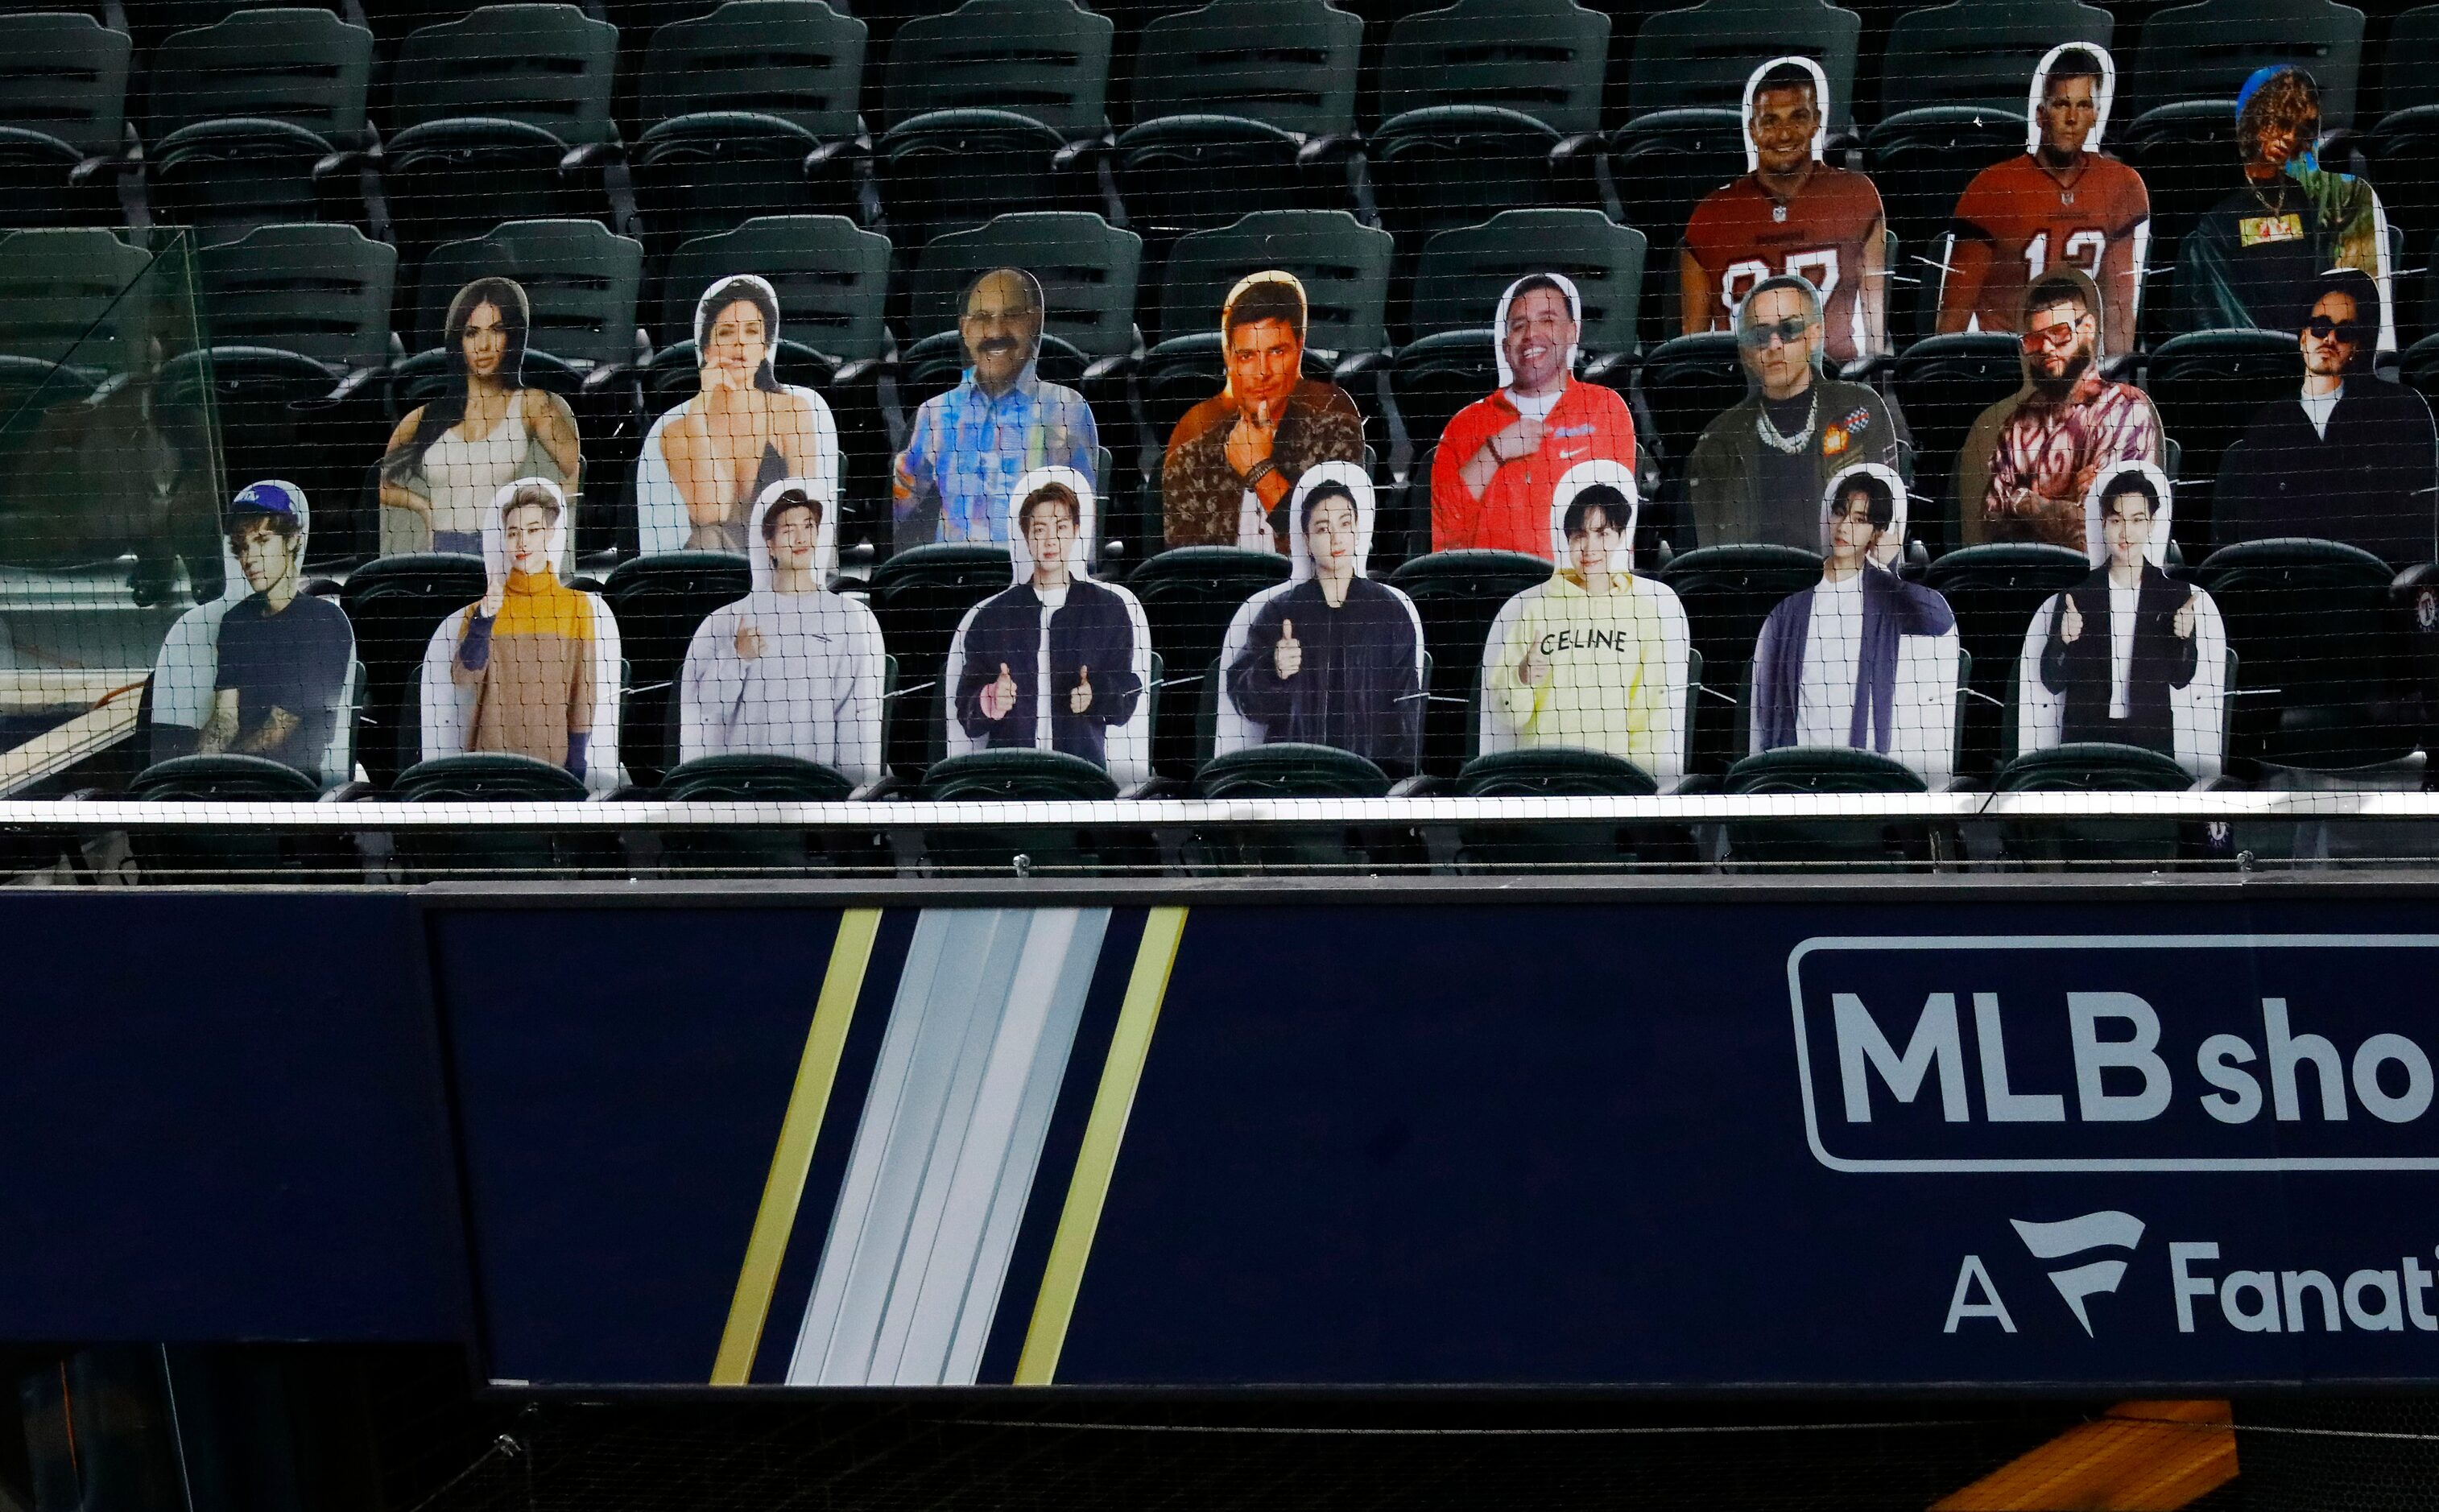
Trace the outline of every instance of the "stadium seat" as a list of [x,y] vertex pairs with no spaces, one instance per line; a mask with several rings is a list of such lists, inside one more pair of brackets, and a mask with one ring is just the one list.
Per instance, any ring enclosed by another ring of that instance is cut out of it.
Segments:
[[1391,783],[1380,768],[1363,756],[1331,747],[1294,742],[1272,742],[1213,756],[1202,764],[1194,781],[1195,795],[1211,799],[1286,798],[1375,798],[1386,795]]
[[2021,99],[2011,113],[1985,106],[1953,106],[1915,110],[1871,129],[1863,166],[1881,194],[1887,224],[1902,247],[1915,250],[1892,263],[1889,319],[1901,329],[1911,320],[1922,335],[1932,332],[1934,315],[1942,266],[1941,244],[1962,193],[1982,169],[2023,151],[2025,127]]
[[1118,796],[1117,785],[1105,769],[1082,758],[1055,751],[1028,749],[986,749],[943,758],[928,767],[921,781],[925,799],[939,802],[1031,800],[1045,801],[1107,801]]
[[1062,151],[1105,133],[1107,85],[1113,24],[1068,0],[970,0],[951,13],[905,21],[891,40],[882,96],[882,133],[874,147],[884,211],[893,240],[907,247],[922,246],[938,235],[985,223],[998,214],[1043,208],[1058,203]]
[[1164,342],[1202,335],[1216,341],[1221,306],[1232,285],[1248,274],[1269,268],[1290,272],[1303,284],[1308,303],[1308,349],[1343,357],[1383,350],[1388,347],[1385,314],[1395,248],[1392,237],[1342,210],[1263,209],[1224,225],[1180,238],[1170,249],[1160,293],[1159,338]]
[[238,240],[205,248],[197,254],[196,266],[205,322],[214,340],[224,344],[280,347],[301,353],[342,374],[386,367],[391,356],[390,322],[398,258],[395,247],[369,240],[350,225],[282,224],[262,227]]
[[621,757],[633,782],[646,787],[657,785],[668,767],[683,663],[694,633],[708,614],[746,596],[751,589],[751,569],[746,559],[721,551],[659,552],[620,562],[605,579],[601,593],[620,629],[620,643],[631,677],[620,731]]
[[125,222],[119,191],[121,167],[131,147],[124,111],[132,51],[128,37],[79,14],[0,15],[0,229]]
[[2389,27],[2380,69],[2378,99],[2383,113],[2361,142],[2367,171],[2390,221],[2405,228],[2416,245],[2439,231],[2439,6],[2424,6],[2396,16]]
[[2200,543],[2210,541],[2210,501],[2223,453],[2241,436],[2254,410],[2271,398],[2296,393],[2304,372],[2296,337],[2288,332],[2214,330],[2179,335],[2160,345],[2150,356],[2145,383],[2166,435],[2175,438],[2181,452],[2175,527],[2181,543],[2199,557]]
[[1916,509],[1909,528],[1910,539],[1924,541],[1933,554],[1957,544],[1964,503],[1955,497],[1957,455],[1976,421],[1988,406],[2015,394],[2022,385],[2022,350],[2019,338],[2002,333],[1976,332],[1923,337],[1897,354],[1888,388],[1902,411],[1917,452],[1913,493],[1932,507]]
[[[868,830],[816,830],[758,825],[706,827],[671,826],[659,835],[664,871],[685,877],[721,876],[750,878],[774,873],[801,874],[805,869],[873,871],[893,868],[894,859],[884,837]],[[852,796],[853,785],[846,775],[819,763],[789,756],[723,755],[700,757],[673,770],[662,781],[658,796],[671,803],[814,803],[841,801]]]
[[134,294],[151,264],[151,254],[128,245],[104,229],[22,230],[0,237],[0,353],[71,365],[97,376],[132,374],[143,351],[148,300]]
[[[1141,560],[1126,582],[1145,609],[1154,649],[1169,667],[1204,669],[1217,659],[1233,615],[1254,594],[1285,581],[1291,573],[1289,560],[1276,554],[1222,546],[1186,546],[1159,552]],[[1152,732],[1154,770],[1164,776],[1190,779],[1197,762],[1195,722],[1202,672],[1179,680],[1186,696],[1165,699]]]
[[180,353],[162,365],[154,383],[159,404],[170,412],[210,413],[217,433],[215,495],[223,498],[254,478],[285,476],[321,503],[310,543],[309,566],[334,566],[372,553],[377,534],[374,522],[361,518],[355,503],[366,449],[376,453],[385,437],[384,408],[377,387],[360,383],[344,400],[336,395],[337,375],[313,358],[277,347],[216,345]]
[[610,100],[618,40],[615,27],[588,18],[575,5],[516,4],[484,7],[460,20],[421,27],[403,41],[394,67],[383,176],[394,225],[402,243],[418,250],[474,236],[502,222],[607,214],[622,231],[634,220]]
[[[1729,855],[1739,862],[1818,865],[1833,862],[1851,867],[1882,864],[1919,864],[1933,859],[1930,826],[1867,820],[1828,818],[1736,823],[1727,826]],[[1791,747],[1745,756],[1728,770],[1722,790],[1731,796],[1802,795],[1823,796],[1912,793],[1927,791],[1922,778],[1900,763],[1872,752],[1841,748]]]
[[1478,756],[1466,762],[1447,791],[1451,795],[1469,797],[1540,796],[1646,796],[1658,793],[1658,785],[1650,774],[1633,761],[1603,752],[1558,746],[1537,746]]
[[[1147,833],[1103,827],[1059,827],[1019,820],[982,827],[942,827],[926,830],[923,840],[926,862],[935,870],[1092,873],[1151,867],[1158,854]],[[1064,753],[1026,749],[988,749],[942,758],[924,772],[921,796],[935,802],[971,803],[1110,801],[1119,797],[1118,785],[1101,766]]]
[[2006,762],[1993,780],[1993,791],[2003,792],[2182,792],[2192,788],[2195,779],[2170,756],[2148,749],[2107,742],[2077,742],[2026,753]]
[[1068,342],[1090,360],[1128,356],[1137,340],[1134,319],[1143,239],[1087,212],[1032,211],[1000,216],[981,227],[940,237],[923,248],[913,278],[911,333],[918,339],[956,330],[966,287],[982,272],[995,267],[1017,267],[1030,272],[1041,284],[1046,304],[1043,332]]
[[721,755],[699,757],[670,770],[659,782],[659,797],[670,802],[837,802],[850,797],[855,787],[851,780],[828,766],[797,757],[765,755]]
[[664,276],[656,329],[663,347],[692,341],[696,301],[716,280],[740,270],[750,270],[771,283],[778,297],[784,339],[803,345],[846,366],[874,362],[887,350],[885,319],[891,244],[887,238],[861,228],[843,216],[758,217],[729,232],[687,241],[672,255]]
[[1469,225],[1497,209],[1551,203],[1614,207],[1613,189],[1605,196],[1596,172],[1610,18],[1569,0],[1458,0],[1457,5],[1408,16],[1391,27],[1380,64],[1380,124],[1369,135],[1367,156],[1381,214],[1400,239]]
[[234,240],[263,224],[327,220],[369,224],[366,92],[373,58],[373,35],[323,10],[294,8],[241,10],[214,25],[173,34],[151,56],[148,130],[151,211],[157,219],[194,226],[205,242]]
[[233,754],[178,756],[148,766],[129,787],[129,797],[148,801],[312,801],[320,792],[313,777],[292,766],[261,756]]
[[829,210],[863,212],[863,185],[853,143],[863,131],[859,104],[865,46],[866,26],[817,0],[732,0],[708,16],[663,27],[651,35],[640,82],[639,110],[645,127],[632,151],[635,191],[650,244],[659,251],[734,228],[750,219]]
[[2363,11],[2332,0],[2202,0],[2152,12],[2143,23],[2141,41],[2122,77],[2120,114],[2138,125],[2163,111],[2216,109],[2226,119],[2244,79],[2259,67],[2294,63],[2308,69],[2317,84],[2323,128],[2332,131],[2352,127],[2365,17]]
[[1652,349],[1637,371],[1634,390],[1655,422],[1657,448],[1673,479],[1680,479],[1700,433],[1719,413],[1745,399],[1748,383],[1732,332],[1707,332],[1669,338]]
[[1529,273],[1558,271],[1575,283],[1583,308],[1579,341],[1590,377],[1604,356],[1630,356],[1639,349],[1638,317],[1649,240],[1642,232],[1617,223],[1597,210],[1561,209],[1507,209],[1480,224],[1441,232],[1424,244],[1412,285],[1411,332],[1417,337],[1451,330],[1487,329],[1507,286]]
[[[419,827],[399,832],[396,845],[413,881],[464,878],[566,879],[598,874],[615,864],[620,847],[616,837],[605,831],[553,827],[539,821],[531,828],[482,829],[454,826]],[[472,753],[420,761],[400,774],[389,795],[398,801],[422,804],[550,805],[584,802],[590,795],[583,781],[561,767],[529,756],[502,753]]]
[[365,668],[364,737],[359,743],[359,761],[376,786],[385,786],[399,774],[401,729],[414,729],[418,720],[413,705],[424,654],[434,631],[450,614],[481,598],[487,589],[483,564],[468,558],[436,554],[416,554],[379,559],[357,568],[348,575],[340,600],[355,631],[359,657]]
[[1157,243],[1171,235],[1225,226],[1247,213],[1289,203],[1366,208],[1356,190],[1355,96],[1362,22],[1319,0],[1217,0],[1194,9],[1160,17],[1144,27],[1138,50],[1129,126],[1116,139],[1112,165],[1129,220]]
[[436,248],[421,268],[416,329],[418,348],[438,347],[449,302],[463,284],[481,276],[509,276],[524,287],[531,305],[530,347],[585,368],[610,368],[631,364],[636,356],[637,308],[644,253],[639,241],[614,235],[591,220],[507,222],[480,237]]
[[[282,831],[252,823],[130,829],[127,836],[139,878],[149,883],[177,884],[232,880],[352,881],[357,862],[350,838],[333,831]],[[255,802],[311,803],[320,794],[314,779],[294,768],[257,756],[226,754],[176,757],[149,766],[129,785],[128,797],[144,802],[208,805]]]
[[[1455,860],[1459,870],[1507,867],[1544,869],[1562,866],[1607,867],[1635,863],[1687,864],[1698,859],[1691,831],[1682,826],[1600,824],[1577,820],[1526,825],[1469,826],[1460,831]],[[1659,792],[1652,775],[1634,762],[1607,753],[1564,747],[1543,746],[1487,754],[1470,759],[1443,792],[1459,797],[1635,797]]]
[[2390,591],[2395,574],[2371,553],[2335,542],[2288,539],[2234,543],[2215,551],[2195,569],[2193,578],[2216,602],[2239,667],[2232,756],[2279,766],[2322,770],[2369,766],[2400,758],[2415,749],[2422,732],[2396,695],[2403,685],[2404,625]]
[[2172,270],[2175,245],[2210,207],[2236,187],[2240,179],[2232,109],[2224,102],[2167,107],[2111,127],[2111,152],[2141,171],[2148,190],[2152,213],[2151,284],[2145,289],[2145,329],[2153,329],[2166,311],[2165,276]]
[[[1767,615],[1781,600],[1820,581],[1822,560],[1816,554],[1782,545],[1742,544],[1711,546],[1681,554],[1655,575],[1677,595],[1686,614],[1695,650],[1702,659],[1705,688],[1736,688],[1747,680],[1754,648]],[[1739,756],[1740,701],[1730,695],[1705,695],[1699,703],[1688,746],[1690,768],[1718,773]]]
[[390,796],[405,802],[526,802],[582,801],[589,795],[582,780],[561,766],[527,756],[504,753],[472,753],[422,760],[398,777]]
[[1427,649],[1437,671],[1427,692],[1422,761],[1427,774],[1453,776],[1469,756],[1467,728],[1475,706],[1474,680],[1494,618],[1515,595],[1551,580],[1552,563],[1541,558],[1509,551],[1475,549],[1434,552],[1409,560],[1387,575],[1386,580],[1413,600],[1422,620]]
[[917,776],[927,768],[932,745],[932,712],[938,708],[938,690],[954,633],[967,610],[1012,581],[1008,548],[996,544],[936,543],[898,552],[877,565],[867,584],[870,605],[882,630],[884,644],[900,667],[900,695],[889,713],[885,741],[888,764],[903,775]]
[[1398,349],[1389,377],[1398,409],[1409,436],[1420,445],[1434,446],[1457,412],[1498,388],[1497,335],[1487,328],[1439,332],[1419,337]]
[[1882,129],[1905,124],[1915,112],[1958,110],[2006,115],[2015,122],[2014,144],[2021,150],[2025,102],[2036,66],[2052,47],[2070,41],[2110,46],[2114,24],[2110,11],[2078,0],[1950,0],[1947,3],[1905,11],[1891,27],[1883,56],[1880,122],[1870,134],[1876,143]]
[[2000,733],[2011,720],[2014,703],[2006,695],[2028,626],[2049,596],[2088,578],[2092,568],[2086,554],[2055,544],[2033,543],[1996,543],[1953,550],[1932,560],[1921,582],[1944,596],[1956,615],[1958,641],[1984,674],[1965,701],[1962,735],[1965,772],[1982,772],[2011,755]]

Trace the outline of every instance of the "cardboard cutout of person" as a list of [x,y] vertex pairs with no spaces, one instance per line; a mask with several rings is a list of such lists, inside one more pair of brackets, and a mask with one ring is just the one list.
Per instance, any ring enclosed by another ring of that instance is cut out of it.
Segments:
[[1886,348],[1884,214],[1878,189],[1866,175],[1825,163],[1822,151],[1832,104],[1825,75],[1813,59],[1790,55],[1763,63],[1747,79],[1743,109],[1749,173],[1704,196],[1688,220],[1678,262],[1684,333],[1732,329],[1740,306],[1764,280],[1781,275],[1800,276],[1817,287],[1825,311],[1827,355],[1839,365]]
[[1633,424],[1627,401],[1615,390],[1575,379],[1581,320],[1581,300],[1574,282],[1558,273],[1540,273],[1519,279],[1504,293],[1494,316],[1499,389],[1457,413],[1441,436],[1432,472],[1433,549],[1503,549],[1541,556],[1549,547],[1547,518],[1555,486],[1571,469],[1592,459],[1611,460],[1631,471],[1635,460]]
[[836,510],[814,478],[782,478],[763,489],[750,517],[752,592],[706,616],[690,640],[680,674],[679,724],[681,762],[717,755],[781,756],[817,762],[862,785],[881,776],[885,652],[877,618],[866,605],[827,588],[836,563]]
[[2216,544],[2291,537],[2334,540],[2359,546],[2400,569],[2439,556],[2439,446],[2430,407],[2417,392],[2372,372],[2377,289],[2359,270],[2340,267],[2323,274],[2307,318],[2298,336],[2305,372],[2298,392],[2269,400],[2255,410],[2243,435],[2223,455],[2213,498],[2213,538]]
[[1825,335],[1820,298],[1810,282],[1783,274],[1761,281],[1738,308],[1735,325],[1749,394],[1704,427],[1690,456],[1687,486],[1699,545],[1771,543],[1814,550],[1819,541],[1820,492],[1833,472],[1860,461],[1895,466],[1902,454],[1896,420],[1883,398],[1869,385],[1829,378],[1821,366]]
[[1999,541],[2043,542],[2081,549],[2084,498],[2093,479],[2114,462],[2162,462],[2164,434],[2150,398],[2140,389],[2104,377],[2106,314],[2098,289],[2080,267],[2056,266],[2026,286],[2021,321],[2023,386],[1979,416],[1959,455],[1957,471],[1963,541],[1969,544]]
[[952,641],[944,680],[949,704],[947,749],[951,755],[999,748],[1055,750],[1094,762],[1125,787],[1149,778],[1150,637],[1144,610],[1130,590],[1094,580],[1090,573],[1096,521],[1095,494],[1082,472],[1060,467],[1038,469],[1019,479],[1005,506],[1013,583],[967,612]]
[[351,701],[355,638],[346,614],[333,601],[303,592],[302,565],[310,533],[310,509],[303,491],[285,480],[263,480],[240,490],[223,515],[224,590],[220,597],[181,616],[163,644],[152,673],[151,758],[156,761],[182,755],[232,753],[262,756],[300,770],[328,787],[350,775],[351,732],[345,721]]
[[380,473],[381,549],[383,556],[427,550],[467,555],[482,552],[482,511],[500,487],[522,477],[543,477],[569,494],[580,486],[580,443],[573,411],[561,397],[524,384],[523,368],[530,327],[530,307],[523,287],[505,277],[486,276],[466,284],[452,299],[443,327],[452,386],[442,395],[409,412],[392,433]]
[[2087,497],[2087,549],[2095,570],[2081,583],[2046,600],[2027,630],[2018,670],[2018,755],[2068,743],[2107,742],[2139,747],[2169,756],[2202,781],[2217,776],[2224,754],[2226,640],[2220,614],[2207,593],[2169,578],[2163,570],[2174,508],[2171,484],[2162,470],[2145,462],[2114,465],[2095,480]]
[[1750,750],[1754,754],[1785,747],[1843,747],[1878,752],[1907,766],[1936,791],[1953,776],[1959,650],[1955,615],[1938,593],[1905,580],[1879,563],[1891,534],[1902,540],[1909,509],[1905,488],[1893,469],[1861,464],[1840,472],[1825,489],[1819,520],[1825,559],[1822,582],[1783,601],[1769,614],[1754,653]]
[[1573,466],[1555,489],[1546,525],[1556,570],[1549,580],[1514,596],[1498,613],[1486,638],[1480,679],[1481,752],[1486,755],[1524,747],[1569,747],[1605,752],[1638,763],[1665,789],[1684,775],[1690,632],[1684,611],[1672,589],[1632,571],[1632,543],[1639,501],[1631,467],[1602,459]]
[[2308,70],[2281,64],[2255,70],[2241,88],[2234,107],[2241,181],[2180,240],[2175,273],[2173,323],[2179,332],[2218,329],[2299,329],[2307,318],[2320,274],[2336,265],[2355,268],[2373,279],[2380,294],[2377,350],[2396,348],[2387,224],[2377,194],[2368,182],[2321,167],[2316,154],[2322,129],[2317,84]]
[[427,647],[420,678],[421,758],[479,752],[517,753],[564,767],[596,792],[614,791],[623,779],[617,755],[621,652],[615,618],[602,599],[561,583],[570,525],[564,497],[549,479],[519,479],[498,490],[482,519],[488,588],[484,600],[452,614],[436,631]]
[[1220,393],[1195,405],[1178,424],[1168,442],[1161,479],[1165,534],[1167,545],[1218,544],[1284,552],[1292,527],[1278,510],[1307,470],[1326,461],[1362,465],[1364,449],[1362,420],[1351,399],[1334,383],[1301,377],[1308,308],[1302,284],[1289,273],[1274,270],[1251,275],[1235,285],[1222,308],[1221,334],[1228,377]]
[[1395,776],[1418,767],[1424,704],[1422,628],[1414,604],[1400,590],[1370,580],[1366,564],[1374,532],[1375,503],[1369,479],[1360,466],[1343,462],[1317,465],[1300,480],[1291,503],[1291,579],[1252,596],[1234,617],[1223,641],[1215,755],[1277,740],[1331,746],[1365,756]]
[[701,386],[698,394],[662,415],[649,430],[637,462],[636,491],[640,549],[644,554],[683,549],[721,551],[757,557],[748,519],[755,501],[780,478],[810,478],[824,498],[837,498],[842,473],[837,428],[826,400],[811,388],[779,383],[774,365],[781,333],[776,292],[760,276],[737,274],[715,281],[699,299],[694,325]]
[[968,363],[957,386],[923,401],[893,470],[894,535],[899,549],[937,542],[999,542],[1006,527],[1006,503],[1020,477],[1043,467],[1069,467],[1095,488],[1099,440],[1093,412],[1077,390],[1041,379],[1037,368],[1047,301],[1038,279],[1026,270],[998,267],[977,276],[964,292],[958,329]]
[[2054,267],[2077,266],[2099,286],[2106,317],[2101,336],[2109,351],[2133,350],[2151,220],[2147,188],[2137,170],[2100,151],[2114,95],[2114,63],[2107,49],[2091,43],[2067,43],[2049,49],[2034,74],[2028,98],[2026,151],[1980,171],[1960,197],[1944,246],[1938,331],[2020,331],[2025,287]]

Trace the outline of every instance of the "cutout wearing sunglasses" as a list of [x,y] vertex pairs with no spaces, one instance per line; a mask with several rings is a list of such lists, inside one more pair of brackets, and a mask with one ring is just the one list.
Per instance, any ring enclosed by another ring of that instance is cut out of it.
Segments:
[[1801,345],[1811,327],[1809,320],[1799,314],[1766,325],[1750,326],[1738,332],[1739,345],[1756,349],[1767,348],[1773,341],[1786,346]]

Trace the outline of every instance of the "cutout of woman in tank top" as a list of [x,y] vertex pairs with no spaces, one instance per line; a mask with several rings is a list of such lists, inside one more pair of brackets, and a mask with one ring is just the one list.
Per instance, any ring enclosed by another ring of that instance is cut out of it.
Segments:
[[658,427],[657,444],[689,524],[685,548],[747,554],[747,519],[759,493],[783,477],[810,476],[836,489],[835,432],[822,400],[809,390],[778,383],[774,369],[779,325],[776,293],[763,278],[742,274],[714,283],[697,306],[696,331],[702,390]]
[[522,371],[530,323],[529,302],[522,287],[507,277],[486,276],[468,283],[453,297],[444,324],[444,346],[457,384],[404,416],[391,436],[381,471],[381,549],[383,556],[425,550],[481,556],[483,512],[500,488],[522,477],[545,476],[572,496],[579,487],[580,441],[573,411],[561,397],[524,385]]

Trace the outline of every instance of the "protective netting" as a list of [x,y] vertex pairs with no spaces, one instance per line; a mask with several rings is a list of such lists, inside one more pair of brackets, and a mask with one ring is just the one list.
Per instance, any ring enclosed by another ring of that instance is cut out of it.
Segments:
[[[2424,262],[2439,222],[2439,9],[2360,10],[2330,1],[1843,9],[1816,0],[1123,4],[810,0],[243,9],[211,0],[107,0],[0,17],[0,613],[10,629],[0,799],[130,798],[152,819],[22,820],[28,876],[184,816],[257,831],[289,873],[388,880],[485,867],[573,872],[1314,866],[2130,863],[2420,858],[2420,799],[2358,827],[2356,794],[2420,794],[2439,693],[2439,345]],[[660,842],[649,812],[556,834],[548,857],[495,840],[581,803],[832,805],[811,820],[738,810],[733,826],[790,832]],[[469,824],[444,845],[365,812],[300,851],[228,804],[443,805]],[[1333,802],[1313,844],[1270,845],[1226,808],[1082,812],[1142,803]],[[223,875],[253,864],[198,830],[151,878]],[[2063,792],[2127,799],[2111,822],[1979,800]],[[953,805],[959,825],[858,824],[857,806]],[[2274,795],[2248,815],[2196,800]]]

